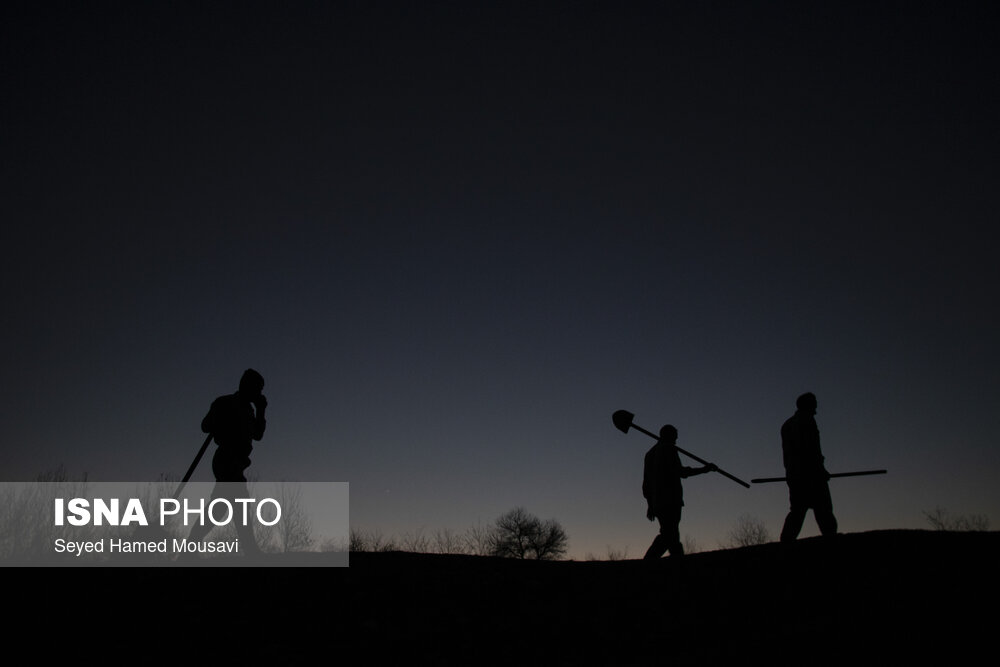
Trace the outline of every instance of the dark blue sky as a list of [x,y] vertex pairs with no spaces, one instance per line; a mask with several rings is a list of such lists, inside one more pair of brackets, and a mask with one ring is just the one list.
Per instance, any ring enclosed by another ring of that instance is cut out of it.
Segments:
[[[57,465],[106,480],[142,480],[184,472],[200,442],[199,423],[214,396],[233,391],[243,369],[252,365],[267,378],[269,427],[249,469],[261,478],[351,482],[352,524],[390,534],[464,528],[518,505],[564,523],[575,557],[613,547],[639,556],[653,536],[639,488],[646,436],[615,432],[609,415],[624,407],[651,431],[673,422],[683,446],[745,479],[782,474],[778,430],[802,391],[815,391],[829,469],[889,468],[889,476],[836,481],[832,491],[842,530],[925,526],[921,512],[938,507],[1000,519],[998,432],[998,272],[995,251],[1000,102],[996,18],[988,3],[573,3],[378,3],[109,6],[36,4],[0,9],[3,266],[3,370],[0,464],[6,478],[21,481]],[[780,484],[743,489],[718,475],[688,480],[682,533],[713,549],[741,513],[755,514],[777,534],[788,497]]]

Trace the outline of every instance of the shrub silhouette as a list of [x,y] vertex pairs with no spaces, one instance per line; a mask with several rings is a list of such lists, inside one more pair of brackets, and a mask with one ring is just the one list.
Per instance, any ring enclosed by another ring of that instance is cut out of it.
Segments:
[[952,516],[947,510],[937,506],[933,511],[923,511],[924,516],[933,529],[941,531],[988,531],[990,523],[988,517],[980,514]]
[[559,523],[553,519],[543,521],[519,506],[496,518],[490,538],[490,555],[511,558],[546,560],[557,560],[567,552],[568,537]]
[[763,521],[752,515],[745,513],[739,516],[733,526],[728,532],[726,545],[733,548],[752,546],[766,543],[770,541],[770,535]]

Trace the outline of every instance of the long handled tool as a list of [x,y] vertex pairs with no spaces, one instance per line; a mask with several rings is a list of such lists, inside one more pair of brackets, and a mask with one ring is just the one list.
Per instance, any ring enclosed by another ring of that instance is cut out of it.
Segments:
[[[887,470],[881,469],[883,470],[871,470],[850,472],[838,473],[829,474],[829,478],[845,477],[869,475],[886,474]],[[782,482],[787,481],[787,477],[775,477],[771,478],[758,478],[750,480],[753,483],[761,483]]]
[[[618,410],[612,416],[614,425],[624,433],[628,432],[629,428],[633,428],[659,441],[659,436],[633,423],[634,415],[626,410]],[[751,485],[740,479],[717,467],[715,471],[749,489]],[[705,465],[712,465],[706,461],[683,449],[674,445],[675,449],[679,452]]]
[[177,489],[173,495],[173,499],[178,499],[180,496],[182,491],[191,477],[194,471],[199,463],[212,440],[213,434],[209,433]]

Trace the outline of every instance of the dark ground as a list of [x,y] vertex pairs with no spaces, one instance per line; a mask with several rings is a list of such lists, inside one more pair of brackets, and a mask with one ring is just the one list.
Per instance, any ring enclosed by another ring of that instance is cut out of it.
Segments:
[[590,562],[531,562],[478,557],[391,553],[352,553],[350,568],[46,569],[7,569],[8,583],[24,590],[7,609],[27,607],[24,624],[13,614],[9,637],[47,626],[73,629],[59,633],[68,658],[75,638],[100,640],[101,646],[166,663],[177,657],[256,663],[277,660],[297,664],[318,659],[367,663],[564,665],[720,664],[735,661],[757,664],[863,664],[937,660],[944,664],[970,664],[984,649],[992,653],[997,616],[999,533],[954,533],[923,531],[878,531],[843,535],[831,541],[811,537],[787,548],[779,544],[696,554],[649,564],[640,561]]

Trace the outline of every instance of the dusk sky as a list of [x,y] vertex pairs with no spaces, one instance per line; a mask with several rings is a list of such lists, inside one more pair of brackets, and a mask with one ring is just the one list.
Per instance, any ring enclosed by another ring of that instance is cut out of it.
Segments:
[[[783,475],[779,430],[801,392],[816,393],[823,450],[831,472],[885,467],[889,474],[830,482],[840,531],[929,527],[922,513],[939,507],[1000,522],[1000,262],[997,258],[1000,86],[997,20],[991,3],[824,2],[7,3],[0,9],[3,293],[0,470],[5,481],[26,481],[55,466],[102,481],[144,481],[184,473],[203,440],[199,424],[215,396],[233,392],[245,367],[265,376],[269,424],[248,471],[263,480],[349,481],[351,525],[395,536],[485,524],[515,505],[564,525],[574,559],[615,549],[639,558],[656,535],[639,488],[648,436],[614,430],[611,414],[625,408],[649,431],[674,423],[679,445],[744,479]],[[718,474],[687,479],[681,532],[703,549],[716,549],[741,513],[762,519],[776,540],[788,505],[784,484],[740,486]],[[207,457],[194,479],[212,479]],[[818,533],[810,512],[802,535]]]

